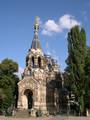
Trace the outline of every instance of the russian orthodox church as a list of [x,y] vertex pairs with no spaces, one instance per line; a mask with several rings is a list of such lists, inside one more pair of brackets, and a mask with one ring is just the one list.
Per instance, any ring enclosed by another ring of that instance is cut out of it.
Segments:
[[32,41],[31,48],[30,48],[26,57],[26,66],[23,73],[22,78],[23,79],[19,81],[18,86],[18,94],[19,92],[18,99],[18,109],[23,110],[30,110],[31,112],[31,116],[35,116],[36,112],[39,110],[41,110],[43,114],[49,113],[59,112],[61,107],[61,104],[60,104],[62,100],[61,99],[60,91],[63,85],[63,81],[59,66],[56,60],[51,57],[51,56],[44,54],[41,46],[38,34],[39,28],[39,24],[37,18],[36,18],[34,26],[34,37]]

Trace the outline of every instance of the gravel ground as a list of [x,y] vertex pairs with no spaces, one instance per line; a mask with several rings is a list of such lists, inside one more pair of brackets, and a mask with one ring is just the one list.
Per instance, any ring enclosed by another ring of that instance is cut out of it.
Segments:
[[65,116],[67,117],[63,116],[57,116],[53,117],[55,116],[44,117],[34,118],[36,117],[24,118],[20,118],[6,117],[0,116],[0,120],[90,120],[90,117],[74,117],[68,116],[70,117]]

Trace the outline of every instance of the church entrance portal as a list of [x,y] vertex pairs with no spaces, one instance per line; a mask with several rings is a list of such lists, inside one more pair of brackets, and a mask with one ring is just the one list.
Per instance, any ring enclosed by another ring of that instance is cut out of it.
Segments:
[[26,89],[24,93],[25,96],[26,94],[27,100],[27,109],[31,109],[33,106],[33,93],[30,89]]

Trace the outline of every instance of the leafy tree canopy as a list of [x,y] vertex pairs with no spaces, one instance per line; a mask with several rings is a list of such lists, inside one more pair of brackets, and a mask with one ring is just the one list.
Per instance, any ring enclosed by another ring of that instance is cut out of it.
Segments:
[[14,96],[16,95],[17,83],[19,79],[18,78],[15,73],[18,72],[18,64],[12,60],[10,59],[4,59],[0,64],[0,90],[1,96],[0,94],[1,102],[0,109],[4,110],[2,109],[7,110],[14,102]]

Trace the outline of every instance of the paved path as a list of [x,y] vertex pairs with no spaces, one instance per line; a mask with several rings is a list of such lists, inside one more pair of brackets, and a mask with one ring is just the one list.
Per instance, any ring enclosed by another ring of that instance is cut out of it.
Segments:
[[34,118],[36,117],[32,118],[34,117],[26,118],[20,118],[6,117],[1,117],[0,115],[0,120],[90,120],[90,117],[67,117],[61,116],[57,116],[53,117],[55,116],[44,117]]

